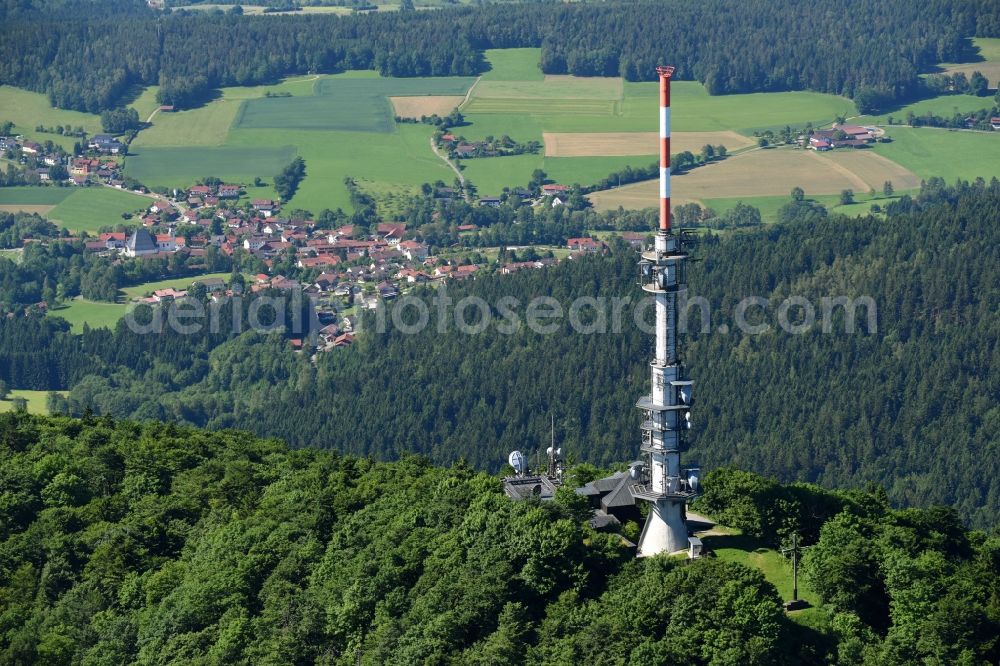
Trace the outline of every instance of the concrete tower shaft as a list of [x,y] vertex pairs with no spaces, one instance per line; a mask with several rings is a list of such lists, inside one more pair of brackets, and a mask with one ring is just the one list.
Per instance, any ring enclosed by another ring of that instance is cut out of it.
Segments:
[[659,67],[660,83],[660,183],[661,203],[659,224],[653,248],[642,253],[640,272],[643,290],[654,295],[656,310],[656,340],[654,357],[651,362],[651,391],[636,404],[645,414],[642,451],[650,456],[641,481],[633,486],[633,495],[652,504],[639,544],[639,557],[683,550],[688,547],[688,535],[684,517],[686,504],[695,494],[695,485],[680,467],[680,455],[685,433],[690,424],[691,382],[687,380],[677,352],[678,293],[685,289],[685,264],[686,256],[684,237],[672,231],[670,215],[670,81],[674,67]]

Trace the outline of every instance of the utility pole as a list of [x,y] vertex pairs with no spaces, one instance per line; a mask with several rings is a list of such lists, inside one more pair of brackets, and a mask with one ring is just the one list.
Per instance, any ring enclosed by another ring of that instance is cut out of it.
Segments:
[[792,601],[793,603],[798,601],[797,570],[798,559],[802,549],[798,544],[797,533],[792,533],[792,544],[790,548],[780,549],[783,554],[791,553],[793,568],[793,588]]

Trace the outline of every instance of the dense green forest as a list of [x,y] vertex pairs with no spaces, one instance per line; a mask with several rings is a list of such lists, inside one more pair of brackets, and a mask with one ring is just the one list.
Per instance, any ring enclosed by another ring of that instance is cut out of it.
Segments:
[[[998,379],[998,286],[1000,282],[1000,182],[964,184],[953,188],[931,179],[920,196],[891,203],[887,217],[797,216],[790,201],[790,223],[724,236],[705,236],[690,274],[691,293],[713,304],[710,333],[701,334],[699,310],[692,309],[684,351],[697,385],[696,429],[689,460],[710,468],[732,463],[785,480],[808,480],[832,487],[856,487],[872,482],[886,486],[892,502],[909,505],[949,504],[974,526],[993,526],[1000,506]],[[549,335],[524,328],[506,335],[498,324],[472,336],[450,326],[439,332],[433,298],[443,292],[415,291],[431,302],[432,325],[411,336],[392,326],[379,333],[374,317],[361,319],[362,331],[352,348],[311,358],[288,349],[289,331],[234,333],[228,306],[218,329],[194,335],[133,333],[127,328],[87,330],[79,337],[53,317],[23,316],[0,320],[0,377],[15,389],[71,389],[65,410],[182,422],[216,429],[236,427],[283,437],[293,445],[326,448],[390,459],[417,451],[444,465],[463,457],[477,467],[497,470],[513,448],[531,451],[547,446],[549,414],[555,416],[558,439],[572,457],[605,466],[636,456],[639,439],[634,401],[647,389],[651,336],[638,329],[626,308],[620,332],[576,334],[565,317]],[[530,297],[553,296],[566,308],[578,296],[637,298],[634,249],[613,243],[611,256],[568,261],[556,267],[448,285],[448,297],[478,296],[493,306],[499,324],[501,297],[521,299],[514,309],[523,322]],[[825,319],[833,330],[823,333],[822,297],[872,297],[877,308],[876,327],[869,331],[865,308],[858,310],[856,333],[846,335],[841,308]],[[807,298],[820,318],[810,331],[794,336],[778,329],[775,315],[781,301],[790,294]],[[733,319],[737,302],[750,295],[767,299],[767,312],[753,308],[750,319],[763,314],[772,331],[757,336],[739,332]]]
[[[819,539],[806,557],[805,572],[826,603],[820,630],[797,624],[783,614],[777,592],[760,571],[732,562],[661,557],[636,561],[617,535],[587,528],[587,506],[567,488],[551,503],[512,502],[503,495],[498,479],[460,465],[439,469],[418,456],[387,464],[313,449],[291,450],[281,443],[231,431],[214,433],[169,425],[94,419],[43,418],[17,413],[0,415],[0,661],[9,664],[463,664],[652,664],[673,662],[725,665],[995,663],[1000,617],[1000,540],[966,530],[948,509],[891,511],[879,493],[832,493],[806,486],[783,488],[748,473],[718,470],[707,478],[706,506],[753,529],[754,516],[795,522],[794,510],[826,509],[821,520],[811,519]],[[781,493],[795,495],[800,504],[767,502]]]
[[[653,80],[657,63],[675,62],[678,78],[702,81],[711,94],[758,91],[810,89],[889,103],[921,93],[918,74],[943,61],[963,61],[971,56],[970,36],[1000,36],[1000,6],[990,0],[937,0],[925,4],[902,0],[843,0],[803,3],[792,0],[760,0],[734,8],[730,0],[650,2],[501,4],[417,12],[396,12],[346,16],[245,16],[232,13],[157,12],[138,0],[107,3],[22,2],[7,0],[0,11],[0,82],[46,93],[55,106],[98,112],[119,106],[136,85],[160,85],[160,101],[186,107],[202,102],[219,86],[261,84],[292,74],[372,68],[387,76],[471,75],[487,68],[482,51],[487,48],[542,47],[541,68],[548,73],[624,76],[627,80]],[[780,53],[770,47],[781,42]]]

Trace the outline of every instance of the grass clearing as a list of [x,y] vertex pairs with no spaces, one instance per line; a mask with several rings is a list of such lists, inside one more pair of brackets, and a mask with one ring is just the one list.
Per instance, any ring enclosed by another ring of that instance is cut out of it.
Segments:
[[232,275],[232,272],[219,272],[199,275],[179,277],[156,281],[151,281],[128,287],[124,287],[121,291],[125,294],[127,299],[146,297],[156,290],[171,288],[182,290],[189,288],[194,282],[205,279],[212,278],[221,278],[228,283]]
[[155,99],[160,86],[150,86],[143,89],[139,94],[128,106],[136,110],[141,121],[145,122],[150,115],[161,106]]
[[[731,530],[734,534],[717,534],[701,537],[705,546],[712,549],[719,560],[738,562],[752,568],[760,570],[768,581],[776,587],[779,595],[784,600],[792,599],[793,575],[791,560],[784,557],[779,551],[766,547],[758,540],[740,533],[736,530]],[[806,586],[801,574],[798,581],[799,598],[804,599],[814,606],[820,605],[819,596]]]
[[[13,411],[14,407],[13,400],[16,398],[24,398],[27,403],[27,411],[32,414],[47,415],[47,397],[50,391],[29,390],[15,389],[10,391],[6,400],[0,401],[0,413]],[[69,392],[66,391],[54,391],[64,396]]]
[[296,157],[296,148],[292,145],[279,145],[277,136],[273,143],[256,144],[252,146],[184,147],[160,147],[142,148],[126,159],[125,172],[148,186],[187,187],[202,177],[215,176],[227,181],[242,182],[252,181],[257,176],[269,180]]
[[445,117],[449,114],[464,101],[464,96],[409,96],[403,97],[395,96],[389,98],[396,116],[404,118],[411,118],[419,120],[423,116],[430,116],[434,114]]
[[[543,137],[546,157],[602,156],[657,155],[659,148],[659,132],[560,133],[544,132]],[[730,151],[754,145],[749,138],[730,131],[724,132],[683,132],[671,133],[671,152],[676,153],[684,151],[699,153],[704,145],[709,144],[714,146],[723,145]]]
[[518,48],[516,49],[493,49],[485,51],[485,58],[490,63],[491,69],[482,76],[482,81],[543,81],[544,76],[540,69],[541,48]]
[[113,329],[118,321],[127,313],[128,306],[124,304],[92,301],[86,300],[78,297],[61,306],[50,309],[49,316],[61,317],[70,323],[72,332],[78,334],[83,332],[83,328],[85,323],[92,328],[104,327]]
[[893,127],[887,131],[893,140],[889,143],[876,144],[873,150],[910,170],[922,178],[942,175],[949,183],[957,178],[972,180],[980,176],[988,180],[995,176],[1000,177],[1000,132],[991,133],[924,128]]
[[113,188],[92,186],[85,188],[77,188],[65,200],[50,211],[48,215],[52,221],[74,232],[96,232],[102,227],[120,224],[124,213],[131,213],[147,208],[150,204],[149,198]]
[[48,127],[71,125],[74,129],[81,126],[89,134],[100,133],[102,129],[99,116],[94,114],[58,109],[51,106],[48,99],[45,95],[5,85],[0,85],[0,120],[10,121],[15,124],[17,132],[41,143],[49,140],[71,150],[76,139],[55,134],[36,132],[34,128],[40,125]]

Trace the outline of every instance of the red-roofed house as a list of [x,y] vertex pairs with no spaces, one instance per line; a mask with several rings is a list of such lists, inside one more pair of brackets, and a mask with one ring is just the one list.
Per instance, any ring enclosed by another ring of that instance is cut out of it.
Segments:
[[571,238],[567,240],[567,246],[569,250],[588,252],[601,252],[605,247],[603,243],[591,238]]

